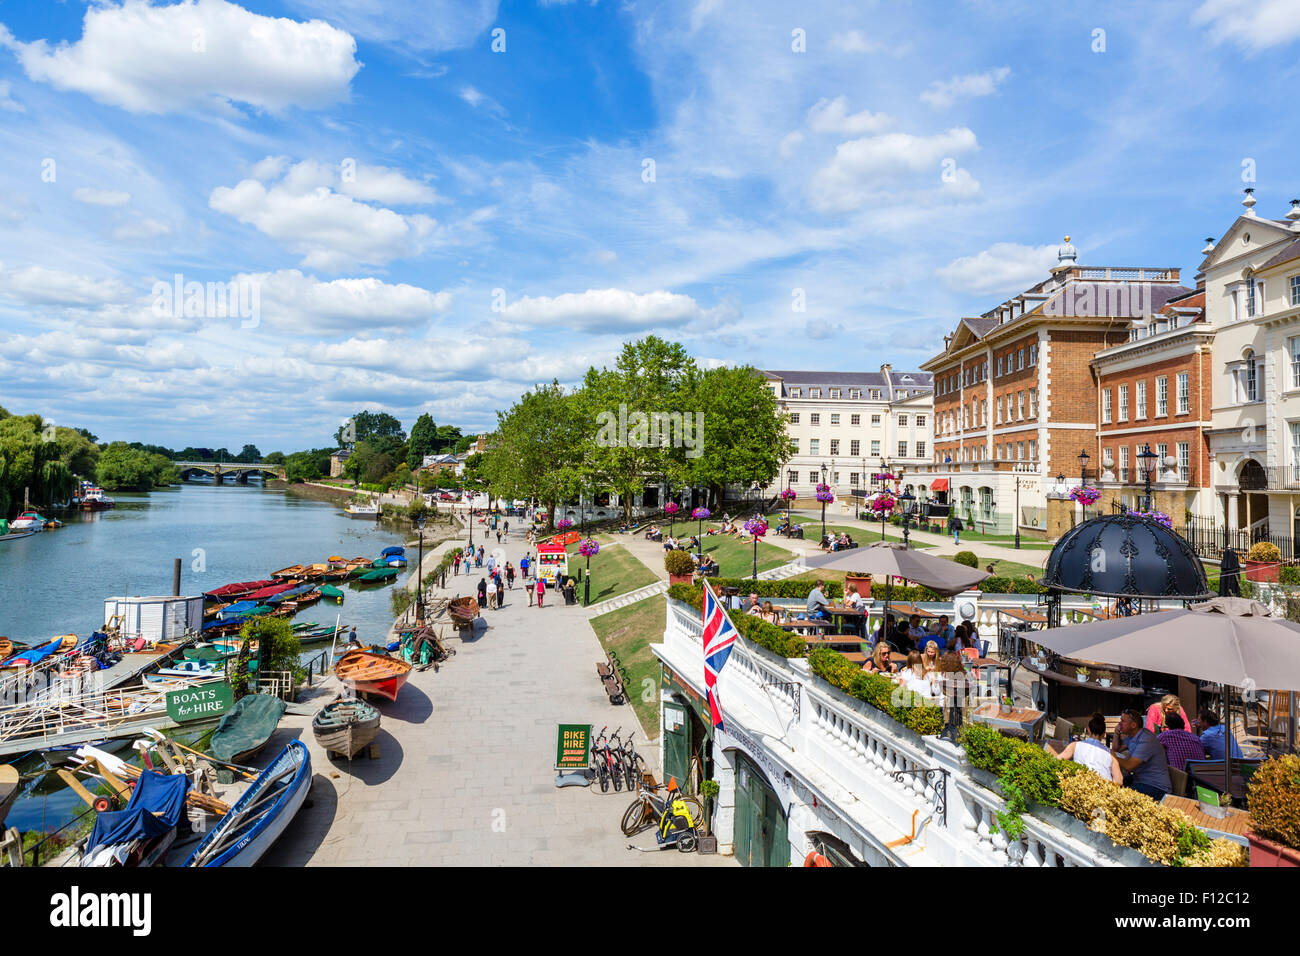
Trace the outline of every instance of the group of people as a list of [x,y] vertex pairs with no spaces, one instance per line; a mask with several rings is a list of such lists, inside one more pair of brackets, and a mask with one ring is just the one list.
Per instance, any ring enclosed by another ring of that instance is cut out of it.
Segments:
[[1189,760],[1224,761],[1225,747],[1231,746],[1234,760],[1243,756],[1237,740],[1226,732],[1217,715],[1207,708],[1201,708],[1196,722],[1189,721],[1177,695],[1169,694],[1150,706],[1144,716],[1137,710],[1125,710],[1121,715],[1112,739],[1108,745],[1106,719],[1100,712],[1091,716],[1082,738],[1067,745],[1057,756],[1080,763],[1104,777],[1158,800],[1174,790],[1169,769],[1184,771]]
[[858,546],[857,542],[852,539],[850,535],[845,532],[837,534],[832,534],[823,536],[819,544],[820,551],[835,552],[841,550],[850,549]]

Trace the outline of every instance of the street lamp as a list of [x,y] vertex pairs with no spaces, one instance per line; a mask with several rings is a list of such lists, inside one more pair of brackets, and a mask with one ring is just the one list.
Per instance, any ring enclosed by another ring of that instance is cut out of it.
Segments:
[[[823,541],[826,536],[825,516],[826,504],[825,500],[821,500],[821,515],[822,535]],[[822,478],[822,484],[827,487],[828,467],[826,462],[823,462],[820,467]],[[822,489],[818,489],[818,497],[821,498]]]
[[[1090,457],[1086,449],[1082,449],[1078,457],[1080,463],[1081,473],[1081,483],[1080,487],[1086,489],[1086,479],[1087,465]],[[1086,522],[1086,500],[1082,504],[1082,519]]]
[[902,518],[903,542],[905,550],[909,545],[909,533],[910,521],[915,504],[915,497],[909,490],[904,490],[899,499],[901,504]]
[[414,521],[419,540],[419,560],[416,573],[417,590],[416,607],[416,626],[422,626],[424,622],[423,615],[423,531],[425,523],[425,516],[421,513]]
[[1019,522],[1019,494],[1021,483],[1021,479],[1017,476],[1015,479],[1015,510],[1013,515],[1014,535],[1014,546],[1017,550],[1021,548],[1021,542]]
[[1145,443],[1142,451],[1136,457],[1142,462],[1141,466],[1144,474],[1144,505],[1143,510],[1148,512],[1152,511],[1151,492],[1151,480],[1154,469],[1153,460],[1160,458],[1156,453],[1152,452],[1149,443]]

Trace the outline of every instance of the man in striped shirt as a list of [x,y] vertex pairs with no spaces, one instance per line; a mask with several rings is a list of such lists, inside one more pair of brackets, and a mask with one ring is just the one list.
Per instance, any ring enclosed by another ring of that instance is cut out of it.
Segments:
[[1165,749],[1169,767],[1184,771],[1187,760],[1203,760],[1206,756],[1206,751],[1199,737],[1186,729],[1182,718],[1178,713],[1166,714],[1166,723],[1169,728],[1158,735],[1158,739]]

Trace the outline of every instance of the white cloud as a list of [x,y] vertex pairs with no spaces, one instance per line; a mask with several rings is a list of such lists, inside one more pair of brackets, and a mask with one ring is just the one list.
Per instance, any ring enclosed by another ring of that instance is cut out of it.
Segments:
[[942,189],[944,193],[959,199],[971,198],[981,193],[980,183],[965,168],[956,167],[950,177],[943,177]]
[[566,293],[556,297],[524,297],[507,304],[501,313],[502,318],[514,324],[580,331],[625,332],[677,326],[706,318],[707,313],[690,296],[662,291],[641,294],[619,289],[588,290],[583,293]]
[[883,113],[872,114],[867,109],[849,116],[846,96],[840,95],[833,100],[821,99],[808,111],[808,127],[815,132],[852,135],[857,136],[881,132],[893,124],[893,118]]
[[54,305],[84,307],[97,306],[120,301],[130,294],[128,287],[115,278],[98,279],[37,266],[28,266],[11,270],[0,270],[0,295],[24,305]]
[[948,81],[937,81],[931,84],[930,88],[920,95],[921,100],[938,109],[948,108],[958,99],[987,96],[996,92],[998,86],[1010,76],[1010,69],[1005,66],[982,73],[957,76]]
[[233,277],[232,282],[253,283],[259,291],[261,322],[269,328],[325,335],[376,330],[399,330],[422,326],[450,308],[452,296],[447,292],[435,292],[403,283],[391,284],[374,277],[340,279],[324,281],[296,270],[283,270],[273,273],[243,274]]
[[810,195],[815,206],[822,212],[842,212],[858,209],[909,174],[932,170],[939,175],[941,161],[979,148],[974,133],[966,128],[954,128],[943,133],[927,136],[893,133],[853,140],[839,145],[833,160],[815,173],[810,184]]
[[192,0],[158,7],[148,0],[123,0],[122,5],[94,4],[86,10],[81,39],[52,47],[45,39],[23,44],[0,24],[0,43],[14,52],[29,79],[48,83],[59,89],[85,93],[100,102],[147,114],[187,110],[206,104],[227,109],[231,101],[276,112],[291,106],[315,108],[346,99],[352,79],[360,67],[351,35],[320,20],[303,22],[257,15],[225,0]]
[[118,225],[113,231],[113,237],[120,240],[140,240],[153,238],[171,233],[171,226],[156,219],[140,217]]
[[1290,42],[1300,37],[1300,6],[1292,0],[1207,0],[1193,13],[1193,22],[1206,26],[1217,44],[1229,40],[1252,53],[1274,46]]
[[86,187],[81,187],[74,190],[73,197],[77,201],[89,204],[112,207],[126,205],[130,200],[130,193],[116,190],[104,190]]
[[491,97],[483,93],[472,85],[465,85],[460,88],[458,94],[461,99],[475,109],[480,109],[498,116],[504,116],[506,112],[505,108]]
[[303,266],[336,271],[356,264],[381,265],[394,259],[418,254],[437,223],[424,215],[405,216],[386,208],[376,208],[352,198],[394,197],[405,202],[430,200],[434,192],[388,168],[358,166],[356,179],[342,182],[339,170],[309,161],[294,165],[280,182],[268,186],[257,179],[245,179],[233,187],[217,187],[210,195],[209,206],[256,228],[303,256]]
[[825,319],[816,318],[808,320],[805,326],[805,335],[809,338],[815,340],[827,339],[844,333],[844,325],[837,323],[833,323]]
[[20,103],[11,97],[11,84],[7,81],[0,81],[0,110],[15,112],[25,112],[25,107]]
[[1056,263],[1057,247],[1050,245],[1034,247],[1013,243],[997,243],[973,256],[959,258],[936,270],[936,274],[945,285],[954,290],[970,294],[999,294],[1010,295],[1029,287],[1046,278],[1050,270]]
[[290,0],[292,7],[310,15],[322,17],[365,39],[413,50],[440,52],[468,47],[496,21],[499,0]]
[[877,52],[882,46],[875,41],[867,39],[859,30],[851,30],[845,33],[833,35],[830,41],[830,47],[845,52],[866,53]]

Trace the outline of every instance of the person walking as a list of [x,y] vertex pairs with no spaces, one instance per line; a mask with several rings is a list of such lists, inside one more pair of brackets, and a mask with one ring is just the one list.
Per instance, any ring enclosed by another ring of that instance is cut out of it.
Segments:
[[509,589],[513,589],[515,577],[515,569],[511,563],[507,560],[506,567],[506,577]]
[[963,523],[959,517],[954,514],[949,518],[949,529],[952,535],[955,544],[960,544],[960,532],[965,529]]
[[496,579],[496,602],[498,609],[504,605],[504,595],[505,591],[504,584],[504,580],[502,574],[498,571]]
[[530,557],[528,552],[521,558],[520,565],[521,574],[524,582],[527,582],[530,568]]
[[453,557],[454,575],[459,575],[460,571],[461,557],[461,552],[455,552]]
[[542,607],[546,588],[545,578],[539,576],[537,579],[536,588],[537,605],[540,609]]
[[487,589],[486,578],[481,578],[477,588],[477,598],[480,606],[486,606],[487,600]]
[[529,606],[533,606],[535,597],[534,589],[530,586],[526,580],[525,580],[522,585],[527,594]]
[[508,537],[509,531],[509,521],[505,519],[504,524],[504,532]]

